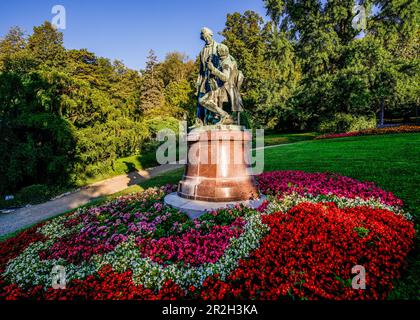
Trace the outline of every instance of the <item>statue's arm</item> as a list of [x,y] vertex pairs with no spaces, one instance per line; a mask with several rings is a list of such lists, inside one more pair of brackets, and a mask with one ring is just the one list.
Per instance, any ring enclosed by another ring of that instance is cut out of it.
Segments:
[[229,66],[225,65],[222,66],[223,70],[224,71],[221,71],[214,67],[215,66],[210,67],[211,69],[212,74],[219,78],[221,81],[226,82],[229,80],[230,72]]

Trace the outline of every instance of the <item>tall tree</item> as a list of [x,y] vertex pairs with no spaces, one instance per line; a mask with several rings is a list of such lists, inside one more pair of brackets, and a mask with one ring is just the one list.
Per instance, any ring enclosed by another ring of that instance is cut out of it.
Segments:
[[248,112],[254,125],[270,128],[275,128],[282,125],[282,121],[286,107],[286,102],[291,95],[300,77],[294,50],[284,32],[279,30],[274,23],[264,23],[263,19],[256,12],[248,11],[242,15],[238,13],[228,15],[225,29],[221,32],[225,39],[225,43],[230,48],[232,56],[238,60],[238,64],[245,76],[245,82],[243,86],[243,93],[245,108]]
[[143,114],[145,118],[160,116],[164,111],[164,100],[163,87],[164,89],[163,81],[159,73],[157,56],[155,54],[153,50],[150,50],[149,55],[147,58],[146,67],[143,73],[141,93],[140,99],[141,103],[140,107]]
[[28,71],[36,66],[36,62],[30,54],[27,49],[27,39],[24,34],[21,28],[17,27],[12,27],[6,35],[5,37],[0,40],[0,71],[12,71],[20,74]]
[[172,52],[167,54],[165,60],[159,65],[159,69],[164,85],[165,104],[167,109],[174,118],[183,119],[184,115],[187,114],[191,120],[195,119],[196,99],[194,96],[194,84],[196,80],[196,76],[193,75],[196,73],[196,66],[194,62],[188,59],[187,55],[177,52]]
[[40,65],[44,65],[48,67],[53,67],[62,66],[64,62],[65,50],[63,46],[63,35],[60,31],[59,33],[50,22],[46,21],[44,24],[38,27],[34,27],[33,34],[29,37],[28,42],[28,48],[35,59]]
[[185,80],[189,81],[189,77],[194,71],[195,66],[193,61],[189,60],[186,55],[178,52],[171,52],[166,55],[165,60],[159,65],[164,85],[165,87],[172,82],[179,82]]
[[15,26],[11,28],[4,38],[0,39],[0,55],[1,53],[0,59],[2,60],[6,57],[19,51],[25,48],[26,44],[26,40],[24,37],[24,33],[20,27]]

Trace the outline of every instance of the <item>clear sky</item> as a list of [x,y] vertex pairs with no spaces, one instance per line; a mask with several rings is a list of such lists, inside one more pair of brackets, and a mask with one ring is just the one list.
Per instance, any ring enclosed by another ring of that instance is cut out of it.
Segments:
[[[11,26],[20,26],[28,33],[32,32],[33,27],[41,24],[46,20],[51,21],[54,16],[51,12],[53,5],[63,5],[66,10],[66,29],[62,31],[64,35],[64,46],[69,49],[77,49],[86,48],[98,55],[112,59],[121,59],[128,67],[138,69],[143,68],[149,50],[153,48],[160,59],[164,59],[166,52],[177,51],[185,53],[191,58],[195,58],[203,44],[199,38],[200,27],[208,26],[216,33],[222,31],[228,13],[238,12],[242,13],[247,10],[253,10],[264,16],[265,12],[262,0],[121,0],[7,0],[0,0],[0,37],[5,35]],[[220,36],[216,34],[216,39],[221,40]]]

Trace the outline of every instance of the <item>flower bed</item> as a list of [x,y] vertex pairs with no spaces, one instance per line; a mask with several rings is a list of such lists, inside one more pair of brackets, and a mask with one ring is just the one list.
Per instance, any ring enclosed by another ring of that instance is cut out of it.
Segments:
[[341,133],[335,134],[327,134],[321,135],[315,138],[315,140],[330,139],[347,137],[360,136],[378,135],[389,134],[412,133],[420,132],[420,126],[411,125],[402,125],[404,126],[392,127],[384,128],[370,129],[354,132]]
[[[309,299],[384,299],[391,290],[393,281],[399,278],[407,255],[412,247],[415,233],[409,214],[403,211],[401,200],[369,183],[364,183],[345,177],[329,174],[284,171],[261,174],[258,178],[261,190],[270,197],[258,210],[236,207],[209,213],[193,221],[183,214],[162,204],[163,198],[173,187],[151,189],[139,194],[114,200],[99,207],[79,210],[28,230],[0,245],[0,299],[87,299],[91,300],[124,299],[272,299],[288,298]],[[351,287],[352,269],[356,265],[362,265],[366,270],[367,290],[355,290]],[[66,289],[52,289],[53,271],[54,266],[64,266],[66,274]]]

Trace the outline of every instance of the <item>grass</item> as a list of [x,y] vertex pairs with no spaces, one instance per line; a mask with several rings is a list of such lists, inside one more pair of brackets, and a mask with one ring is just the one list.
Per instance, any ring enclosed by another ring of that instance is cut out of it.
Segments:
[[309,133],[276,133],[266,134],[265,137],[264,142],[265,140],[265,146],[271,146],[278,145],[287,144],[305,141],[312,140],[319,134],[312,132]]

